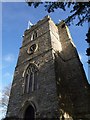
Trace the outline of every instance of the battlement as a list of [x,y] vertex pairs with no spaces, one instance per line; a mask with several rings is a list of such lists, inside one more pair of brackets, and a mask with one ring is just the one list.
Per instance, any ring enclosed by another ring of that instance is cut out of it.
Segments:
[[82,118],[84,120],[88,118],[89,120],[90,118],[86,116],[90,116],[90,103],[89,105],[90,96],[88,93],[88,85],[86,77],[76,49],[72,41],[69,30],[67,26],[63,20],[57,25],[55,24],[51,18],[47,15],[43,19],[38,21],[35,25],[31,26],[31,28],[26,30],[24,34],[23,41],[19,54],[16,68],[14,73],[14,77],[10,95],[8,108],[6,117],[9,118],[14,117],[15,119],[16,120],[16,118],[23,119],[27,120],[27,117],[32,120],[40,118],[41,119],[68,119],[72,120],[74,119],[78,120]]
[[44,23],[51,19],[49,15],[46,16],[42,19],[37,22],[36,24],[32,25],[30,29],[26,29],[24,34],[29,34],[27,33],[32,31]]

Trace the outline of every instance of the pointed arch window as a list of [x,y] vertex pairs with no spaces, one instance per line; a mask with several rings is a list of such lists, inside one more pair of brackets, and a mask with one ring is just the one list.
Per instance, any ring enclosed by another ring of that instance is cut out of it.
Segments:
[[34,40],[37,36],[37,31],[34,31],[33,38]]
[[24,93],[29,93],[34,91],[37,90],[38,87],[37,82],[38,69],[37,68],[35,65],[31,64],[31,66],[30,64],[26,71],[25,76],[25,80],[24,89]]
[[35,39],[36,37],[37,39],[37,31],[34,31],[31,37],[31,41]]

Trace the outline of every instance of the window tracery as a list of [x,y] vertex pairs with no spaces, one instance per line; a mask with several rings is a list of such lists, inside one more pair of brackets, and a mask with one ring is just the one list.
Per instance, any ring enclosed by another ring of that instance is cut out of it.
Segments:
[[38,70],[36,66],[31,64],[31,66],[30,64],[26,71],[25,76],[25,82],[24,87],[25,85],[24,89],[24,93],[29,93],[35,91],[37,88],[37,76],[38,72],[37,74]]

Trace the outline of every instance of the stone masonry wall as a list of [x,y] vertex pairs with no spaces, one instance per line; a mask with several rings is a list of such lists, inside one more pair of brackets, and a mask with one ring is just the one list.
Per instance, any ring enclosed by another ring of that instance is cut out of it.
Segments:
[[[11,91],[10,97],[7,114],[7,117],[11,117],[15,116],[21,118],[25,117],[24,116],[24,113],[26,109],[27,103],[29,104],[34,103],[36,107],[36,109],[35,113],[37,118],[39,117],[43,118],[48,117],[46,118],[57,117],[58,112],[58,105],[56,87],[55,74],[54,61],[52,55],[51,39],[50,35],[49,22],[48,23],[49,18],[48,17],[44,19],[46,20],[42,20],[40,25],[39,23],[35,26],[30,29],[30,31],[29,30],[25,32],[23,43],[21,48],[20,49],[19,57],[18,60],[17,65],[15,69],[14,78]],[[33,63],[37,66],[39,71],[38,76],[38,80],[37,78],[38,84],[38,88],[37,90],[32,92],[33,93],[25,94],[23,93],[24,85],[24,80],[25,80],[24,76],[24,72],[29,64],[29,63]],[[27,48],[33,44],[37,44],[38,46],[38,47],[37,51],[32,54],[31,55],[27,54]],[[34,30],[38,31],[38,35],[36,39],[32,41],[28,41],[31,39],[27,39],[27,34],[28,36],[32,33],[28,33],[34,31]],[[32,30],[33,28],[33,31]]]
[[[68,118],[71,120],[77,120],[82,119],[84,120],[90,118],[87,116],[90,116],[89,111],[89,101],[90,97],[88,91],[90,91],[90,87],[88,83],[84,72],[82,63],[80,61],[77,53],[76,48],[72,41],[68,28],[64,22],[65,21],[62,21],[57,25],[53,22],[49,16],[47,16],[42,20],[41,20],[35,25],[34,25],[29,29],[24,32],[24,36],[21,48],[20,49],[19,55],[16,67],[15,69],[11,92],[9,102],[7,113],[6,117],[11,117],[24,118],[24,114],[26,109],[30,104],[34,106],[35,108],[35,117],[38,118],[54,118],[58,117],[61,120],[63,119],[63,117],[67,119]],[[28,94],[25,94],[24,91],[25,76],[25,72],[30,63],[34,64],[37,66],[38,70],[38,79],[37,77],[38,85],[38,89]],[[37,50],[32,53],[34,54],[28,54],[27,52],[29,47],[33,45],[34,44],[38,45],[37,46]],[[32,35],[35,31],[37,32],[37,36],[35,39],[31,40]]]
[[[57,66],[60,66],[55,69],[59,68],[58,72],[60,69],[60,73],[57,73],[56,76],[58,76],[63,79],[61,79],[59,84],[61,85],[65,85],[63,87],[64,90],[64,87],[67,92],[67,96],[69,97],[72,104],[71,105],[73,113],[72,116],[76,118],[87,118],[88,110],[89,112],[88,107],[88,84],[82,64],[79,59],[75,46],[73,43],[68,29],[64,22],[62,21],[58,26],[59,35],[60,37],[60,41],[62,45],[62,50],[61,52],[57,52],[56,54],[56,58]],[[65,103],[66,105],[66,102]]]

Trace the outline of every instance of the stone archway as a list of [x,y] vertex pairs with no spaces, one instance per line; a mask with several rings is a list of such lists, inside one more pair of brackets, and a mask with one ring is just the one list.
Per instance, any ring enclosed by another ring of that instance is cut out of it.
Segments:
[[35,120],[35,111],[32,105],[29,105],[25,111],[24,116],[24,120]]

